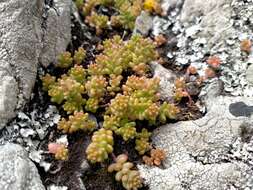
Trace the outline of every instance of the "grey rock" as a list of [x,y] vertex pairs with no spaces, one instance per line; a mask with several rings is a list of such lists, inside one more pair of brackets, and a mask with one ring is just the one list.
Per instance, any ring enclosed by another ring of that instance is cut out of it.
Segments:
[[17,106],[19,100],[19,104],[23,104],[23,99],[29,99],[36,76],[36,74],[38,59],[41,47],[41,34],[42,10],[43,0],[26,0],[22,1],[16,0],[4,0],[0,2],[0,14],[1,18],[0,25],[0,73],[1,79],[0,90],[1,94],[0,105],[0,128],[11,118],[15,115],[14,111]]
[[205,103],[208,108],[212,106],[213,102],[215,102],[217,97],[219,97],[221,94],[223,90],[223,86],[224,86],[222,81],[217,78],[215,78],[211,80],[201,89],[201,94],[200,92],[199,96],[203,103],[204,101]]
[[61,52],[65,51],[67,47],[71,40],[71,21],[72,5],[72,1],[70,0],[56,0],[54,1],[55,7],[51,7],[47,12],[46,24],[46,28],[44,31],[43,47],[42,52],[40,58],[40,62],[46,67],[51,63],[56,63],[57,61],[57,57]]
[[165,100],[168,99],[170,99],[173,95],[174,82],[177,77],[176,76],[173,72],[165,68],[161,65],[157,63],[153,62],[151,65],[153,71],[154,77],[156,77],[160,79],[160,88],[159,93],[161,94],[161,98]]
[[50,185],[48,188],[48,190],[66,190],[69,189],[65,186],[62,186]]
[[178,4],[181,3],[182,0],[162,0],[161,4],[163,11],[167,12],[168,10],[169,9],[174,7]]
[[135,24],[134,33],[140,33],[145,36],[148,35],[149,32],[152,28],[153,20],[152,16],[147,12],[143,11],[142,12],[137,18]]
[[[235,97],[225,97],[221,96],[216,98],[207,114],[203,118],[193,121],[185,121],[174,124],[168,124],[155,130],[152,140],[156,146],[165,150],[167,155],[164,165],[165,169],[151,168],[141,165],[139,167],[141,173],[151,190],[156,189],[213,189],[221,190],[222,189],[232,189],[230,188],[241,189],[252,188],[253,183],[249,183],[249,178],[248,174],[252,174],[253,163],[250,164],[240,159],[235,159],[231,153],[233,144],[237,139],[241,139],[241,127],[246,121],[253,122],[245,110],[253,106],[253,98]],[[231,111],[231,107],[242,103],[246,106],[239,106],[236,110],[241,111],[241,117]],[[253,152],[249,152],[248,155],[253,155]],[[242,142],[239,146],[243,146]]]
[[71,0],[55,1],[57,12],[51,7],[48,12],[48,20],[44,18],[47,11],[43,12],[44,0],[2,0],[0,3],[0,14],[1,18],[0,23],[0,91],[0,129],[2,129],[8,121],[16,115],[16,110],[20,110],[29,99],[36,79],[37,69],[40,57],[42,62],[45,66],[54,61],[57,53],[65,49],[70,39],[70,14]]
[[249,66],[246,72],[246,78],[249,83],[253,84],[253,64]]
[[205,3],[204,4],[202,0],[186,0],[183,6],[183,7],[181,15],[181,21],[186,24],[195,21],[197,17],[201,17],[201,22],[200,24],[203,29],[201,33],[202,36],[210,38],[210,39],[209,43],[213,44],[218,42],[219,40],[224,39],[228,36],[232,36],[230,35],[233,34],[232,23],[230,22],[230,18],[232,13],[231,0],[211,0],[205,1]]
[[39,175],[36,167],[33,162],[30,161],[26,152],[21,146],[14,144],[7,144],[3,146],[0,146],[0,171],[1,175],[0,180],[0,189],[3,190],[45,190],[44,186],[43,186]]

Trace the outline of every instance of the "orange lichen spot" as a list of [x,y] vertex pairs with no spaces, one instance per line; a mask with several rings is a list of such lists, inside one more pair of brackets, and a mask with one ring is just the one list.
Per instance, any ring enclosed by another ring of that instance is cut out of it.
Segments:
[[197,70],[196,67],[192,66],[190,66],[188,67],[186,72],[188,73],[186,74],[192,74],[193,75],[197,74]]
[[209,57],[207,61],[208,65],[215,69],[219,68],[221,63],[221,61],[219,57],[215,56],[210,56],[212,57]]
[[242,43],[240,45],[241,51],[243,51],[247,53],[250,53],[251,52],[252,44],[251,40],[247,39],[246,39],[240,42]]

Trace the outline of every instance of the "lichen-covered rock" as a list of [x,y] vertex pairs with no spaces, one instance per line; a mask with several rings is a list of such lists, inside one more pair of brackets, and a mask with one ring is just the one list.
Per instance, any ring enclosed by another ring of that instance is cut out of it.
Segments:
[[164,12],[166,12],[170,9],[177,6],[178,5],[182,4],[182,1],[184,0],[162,0],[161,2],[161,6]]
[[249,83],[253,84],[253,64],[249,66],[246,73],[246,78]]
[[0,171],[1,175],[0,180],[0,189],[3,190],[45,190],[44,186],[43,186],[39,175],[36,167],[32,161],[30,161],[26,152],[21,146],[14,144],[7,144],[3,146],[0,146]]
[[146,183],[150,185],[151,190],[156,189],[221,189],[240,188],[245,189],[247,185],[252,189],[253,183],[247,184],[249,179],[246,177],[248,173],[252,173],[252,169],[253,165],[233,158],[231,151],[232,146],[236,139],[241,138],[242,130],[241,126],[247,121],[251,121],[249,117],[253,111],[252,107],[253,98],[233,97],[217,97],[208,111],[208,112],[203,118],[193,121],[185,121],[174,124],[168,124],[154,131],[153,141],[156,146],[165,150],[167,156],[164,162],[165,170],[157,169],[152,169],[140,166],[142,176],[146,179]]
[[142,177],[146,178],[149,184],[150,190],[161,189],[167,190],[171,190],[202,189],[208,190],[239,189],[245,189],[240,186],[246,182],[246,180],[242,178],[246,175],[242,172],[247,170],[247,165],[242,163],[238,164],[228,163],[215,164],[209,165],[205,165],[198,163],[191,162],[191,163],[184,164],[179,167],[178,166],[174,166],[164,170],[156,167],[150,168],[143,166],[139,167],[140,172],[142,173]]
[[233,33],[233,29],[231,27],[230,17],[232,13],[232,7],[230,6],[231,0],[218,0],[220,1],[212,0],[208,0],[204,4],[202,0],[186,0],[183,6],[181,17],[181,21],[185,23],[192,22],[197,18],[195,17],[202,17],[200,25],[201,25],[202,29],[201,34],[206,37],[211,38],[211,41],[208,43],[217,43],[218,40],[225,39],[228,35]]

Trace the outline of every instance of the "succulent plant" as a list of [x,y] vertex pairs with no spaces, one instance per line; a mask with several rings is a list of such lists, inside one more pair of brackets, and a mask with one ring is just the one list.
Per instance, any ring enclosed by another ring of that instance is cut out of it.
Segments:
[[49,75],[51,74],[46,74],[45,76],[41,78],[42,82],[42,89],[45,91],[47,91],[52,88],[52,87],[55,83],[56,81],[56,77]]
[[76,65],[77,64],[78,65],[82,63],[82,61],[85,59],[86,55],[86,51],[81,47],[79,47],[78,50],[75,51],[73,59]]
[[[162,9],[160,4],[160,0],[104,0],[88,0],[84,3],[83,4],[83,0],[76,0],[76,4],[79,10],[82,9],[82,14],[87,17],[86,18],[90,24],[91,26],[96,27],[98,33],[101,33],[103,29],[107,28],[109,26],[106,24],[109,19],[112,27],[121,27],[125,29],[128,29],[133,30],[135,25],[136,18],[140,15],[142,10],[145,10],[151,12],[155,12],[159,14],[162,14]],[[96,6],[102,6],[100,5],[113,7],[113,9],[117,12],[110,18],[106,15],[102,15],[98,17],[98,15],[95,9]]]
[[123,78],[123,76],[121,75],[115,76],[117,75],[112,74],[110,77],[109,84],[107,88],[107,90],[110,94],[111,95],[115,95],[117,91],[118,93],[121,89],[120,85]]
[[121,135],[124,140],[127,141],[130,139],[133,139],[136,135],[137,134],[135,126],[136,126],[136,123],[134,122],[128,122],[130,123],[126,123],[123,127],[120,127],[120,128],[116,130],[116,134]]
[[[158,122],[166,122],[167,119],[175,119],[179,109],[173,105],[166,102],[161,103],[159,93],[159,78],[148,78],[145,76],[149,69],[149,63],[157,59],[157,55],[155,49],[155,44],[149,39],[145,39],[139,35],[133,35],[129,40],[123,41],[119,36],[115,36],[111,39],[105,40],[101,47],[101,53],[97,55],[95,61],[88,65],[87,70],[81,65],[85,59],[86,53],[84,49],[80,48],[75,52],[73,57],[67,52],[60,55],[60,67],[65,68],[74,65],[68,72],[57,79],[47,74],[42,80],[44,90],[47,90],[52,102],[62,105],[67,114],[73,114],[67,118],[62,118],[58,124],[58,129],[65,133],[71,134],[77,131],[81,131],[90,132],[94,130],[96,123],[90,119],[88,113],[84,113],[83,110],[95,113],[99,109],[100,112],[105,105],[105,112],[101,113],[104,119],[102,128],[93,133],[91,141],[86,150],[87,159],[92,163],[101,162],[105,161],[113,151],[113,133],[122,137],[124,141],[135,139],[135,148],[141,156],[152,148],[149,141],[151,134],[148,130],[140,126],[140,121],[147,121],[149,125],[154,125]],[[138,171],[132,169],[133,166],[127,162],[127,159],[122,159],[126,160],[117,164],[117,168],[111,166],[109,170],[117,172],[116,177],[117,181],[122,181],[123,186],[127,189],[138,189],[141,185],[141,180]],[[93,10],[94,6],[101,4],[114,3],[114,6],[121,10],[128,11],[132,14],[139,11],[140,0],[114,0],[102,0],[96,1],[90,0],[85,2],[83,7],[88,12]],[[125,81],[123,77],[130,72],[137,74],[129,77]],[[96,14],[90,12],[89,16]],[[107,101],[110,97],[110,102]]]
[[65,144],[55,143],[49,143],[48,146],[49,153],[50,153],[54,154],[55,158],[55,159],[65,161],[68,159],[68,150],[66,145]]
[[72,56],[70,52],[67,51],[62,53],[58,56],[58,62],[56,66],[62,68],[68,68],[72,65],[73,61],[73,60]]
[[100,1],[98,0],[86,0],[83,6],[82,7],[82,14],[86,16],[91,14],[91,13],[95,6],[99,4]]
[[64,100],[64,104],[63,106],[64,110],[68,112],[68,113],[72,113],[75,111],[81,111],[82,109],[82,107],[85,103],[85,99],[83,99],[82,94],[84,94],[84,86],[82,85],[72,78],[68,76],[64,75],[63,74],[62,78],[58,79],[57,83],[51,87],[51,88],[48,92],[49,96],[51,96],[51,101],[57,103],[57,104],[61,104]]
[[[151,125],[155,124],[159,119],[161,122],[165,122],[167,118],[170,119],[175,119],[178,112],[178,108],[171,104],[167,103],[163,103],[161,106],[159,102],[158,103],[159,97],[157,93],[159,86],[159,80],[155,78],[150,79],[145,77],[130,76],[123,87],[123,94],[118,93],[114,99],[112,99],[104,117],[104,121],[103,126],[107,129],[113,130],[117,134],[122,136],[124,140],[135,138],[136,134],[135,123],[136,120],[147,120]],[[139,140],[136,141],[140,144]]]
[[138,152],[141,155],[146,154],[144,153],[151,149],[151,146],[149,142],[149,139],[151,135],[151,133],[146,130],[148,129],[143,128],[141,132],[142,133],[138,133],[136,138],[135,143],[136,144],[135,148]]
[[90,15],[95,7],[98,5],[102,5],[107,6],[112,5],[114,4],[114,0],[86,0],[84,4],[82,6],[83,10],[82,8],[82,14],[86,16]]
[[92,98],[99,98],[103,97],[106,91],[107,82],[105,78],[103,76],[99,76],[93,75],[95,76],[91,76],[89,80],[86,82],[85,86],[88,96]]
[[75,0],[76,7],[80,10],[80,8],[81,10],[84,5],[84,0]]
[[218,69],[220,67],[221,63],[221,59],[219,57],[215,56],[210,56],[207,60],[208,65],[214,69]]
[[68,72],[68,75],[73,79],[81,84],[83,84],[85,82],[86,78],[86,73],[85,69],[81,66],[79,65],[75,65],[75,66],[71,68]]
[[157,166],[161,165],[162,161],[165,159],[166,155],[164,151],[165,150],[159,149],[152,149],[150,152],[150,157],[146,156],[143,156],[143,160],[145,163],[146,164],[150,166],[156,165]]
[[94,133],[92,137],[92,141],[89,145],[86,150],[87,158],[89,161],[93,163],[98,162],[102,162],[107,159],[108,159],[108,154],[113,152],[113,133],[111,130],[107,130],[103,128],[101,128],[101,129],[95,132]]
[[86,102],[85,108],[86,110],[91,112],[94,113],[96,112],[99,107],[99,100],[96,98],[89,98]]
[[96,124],[93,120],[89,119],[89,117],[88,113],[78,112],[76,112],[72,115],[70,115],[68,120],[67,120],[64,118],[61,119],[58,124],[58,129],[63,131],[64,133],[68,133],[70,134],[77,131],[82,131],[89,132],[95,129]]
[[121,181],[123,186],[126,190],[137,190],[137,189],[142,187],[142,179],[141,179],[139,171],[133,169],[134,166],[133,163],[129,162],[127,162],[128,158],[128,156],[124,154],[122,154],[116,157],[116,163],[111,164],[108,168],[108,172],[117,172],[115,176],[116,181]]
[[160,122],[165,123],[168,117],[168,119],[176,119],[176,117],[179,112],[178,106],[177,108],[175,105],[167,103],[168,102],[165,102],[160,106],[159,111],[159,118]]
[[107,75],[117,77],[115,76],[121,75],[123,71],[125,71],[130,68],[134,71],[139,74],[143,74],[147,72],[149,68],[148,63],[155,60],[156,56],[155,47],[152,41],[148,39],[144,39],[141,35],[133,35],[129,41],[123,41],[119,36],[115,36],[111,39],[104,41],[103,46],[103,50],[102,54],[98,55],[96,58],[96,62],[90,65],[88,69],[89,74],[94,75]]
[[95,27],[96,31],[96,34],[99,35],[103,32],[103,30],[108,28],[109,17],[105,15],[100,15],[95,12],[92,12],[91,15],[86,17],[86,21],[91,27]]
[[119,14],[119,15],[113,17],[114,23],[116,19],[117,21],[117,23],[124,27],[123,28],[132,30],[134,27],[137,16],[139,16],[142,10],[142,6],[143,4],[142,0],[115,0],[115,8],[118,10]]

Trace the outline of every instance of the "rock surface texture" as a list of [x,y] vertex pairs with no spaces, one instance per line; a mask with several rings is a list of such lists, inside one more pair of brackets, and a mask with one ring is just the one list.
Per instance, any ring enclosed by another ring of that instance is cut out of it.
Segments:
[[[156,146],[165,150],[167,154],[167,158],[164,164],[165,169],[155,168],[148,168],[144,166],[139,166],[146,183],[150,185],[150,190],[161,189],[215,189],[219,190],[224,189],[253,189],[253,184],[249,183],[251,179],[253,165],[247,162],[249,161],[236,159],[236,154],[233,150],[233,144],[239,140],[242,142],[239,146],[244,146],[246,142],[244,136],[245,128],[246,123],[253,122],[249,117],[253,111],[253,98],[231,97],[218,97],[215,101],[206,115],[202,118],[195,121],[188,121],[165,125],[156,130],[152,139]],[[248,155],[252,155],[252,152],[248,152]],[[246,138],[250,140],[251,136]]]
[[46,20],[43,38],[43,46],[42,53],[40,57],[40,61],[45,67],[49,65],[49,64],[53,62],[54,64],[57,60],[57,56],[62,52],[66,50],[66,48],[71,40],[71,21],[70,17],[72,10],[71,11],[72,5],[72,1],[68,0],[55,0],[54,3],[54,7],[48,8],[48,10],[44,13],[45,15]]
[[[142,165],[138,166],[145,181],[149,186],[151,190],[155,190],[159,189],[170,190],[202,189],[209,190],[239,189],[248,190],[253,189],[253,180],[252,176],[253,172],[253,128],[252,124],[253,102],[252,83],[250,73],[252,73],[253,56],[252,52],[247,55],[241,52],[240,47],[241,40],[246,39],[253,40],[252,31],[252,27],[253,22],[252,17],[253,4],[252,0],[238,1],[240,0],[223,0],[219,1],[213,0],[204,1],[200,0],[192,0],[178,1],[174,9],[169,6],[172,1],[168,0],[162,2],[171,10],[167,19],[156,17],[154,18],[153,34],[157,35],[161,33],[175,38],[177,42],[177,51],[168,51],[167,57],[173,61],[175,65],[181,66],[192,65],[197,69],[198,74],[204,76],[204,72],[207,67],[206,58],[211,55],[217,55],[221,60],[221,76],[207,82],[200,95],[201,98],[205,104],[207,111],[206,115],[202,118],[195,121],[186,121],[173,124],[168,124],[155,130],[152,141],[156,147],[164,149],[167,155],[163,167],[149,167]],[[227,92],[227,96],[219,96],[223,91]],[[165,76],[161,73],[162,81],[166,80]],[[172,89],[164,85],[165,88]]]
[[[0,14],[1,18],[0,25],[0,88],[0,129],[4,126],[8,120],[15,116],[15,111],[23,106],[30,97],[36,77],[38,62],[39,64],[39,57],[43,58],[47,57],[47,59],[42,59],[42,63],[47,66],[49,62],[54,62],[56,53],[66,48],[67,45],[70,39],[70,14],[71,0],[67,0],[55,3],[54,9],[49,7],[49,5],[45,5],[43,0],[4,0],[0,2]],[[59,7],[59,14],[56,13]]]
[[165,68],[161,65],[157,63],[153,63],[152,62],[151,67],[154,72],[152,76],[160,79],[160,89],[159,91],[162,99],[165,100],[170,99],[173,95],[174,82],[177,77],[173,72]]
[[43,186],[38,173],[36,166],[29,159],[27,153],[20,145],[12,144],[7,144],[5,145],[0,147],[0,171],[1,175],[0,180],[0,189],[3,190],[45,190],[44,186]]

